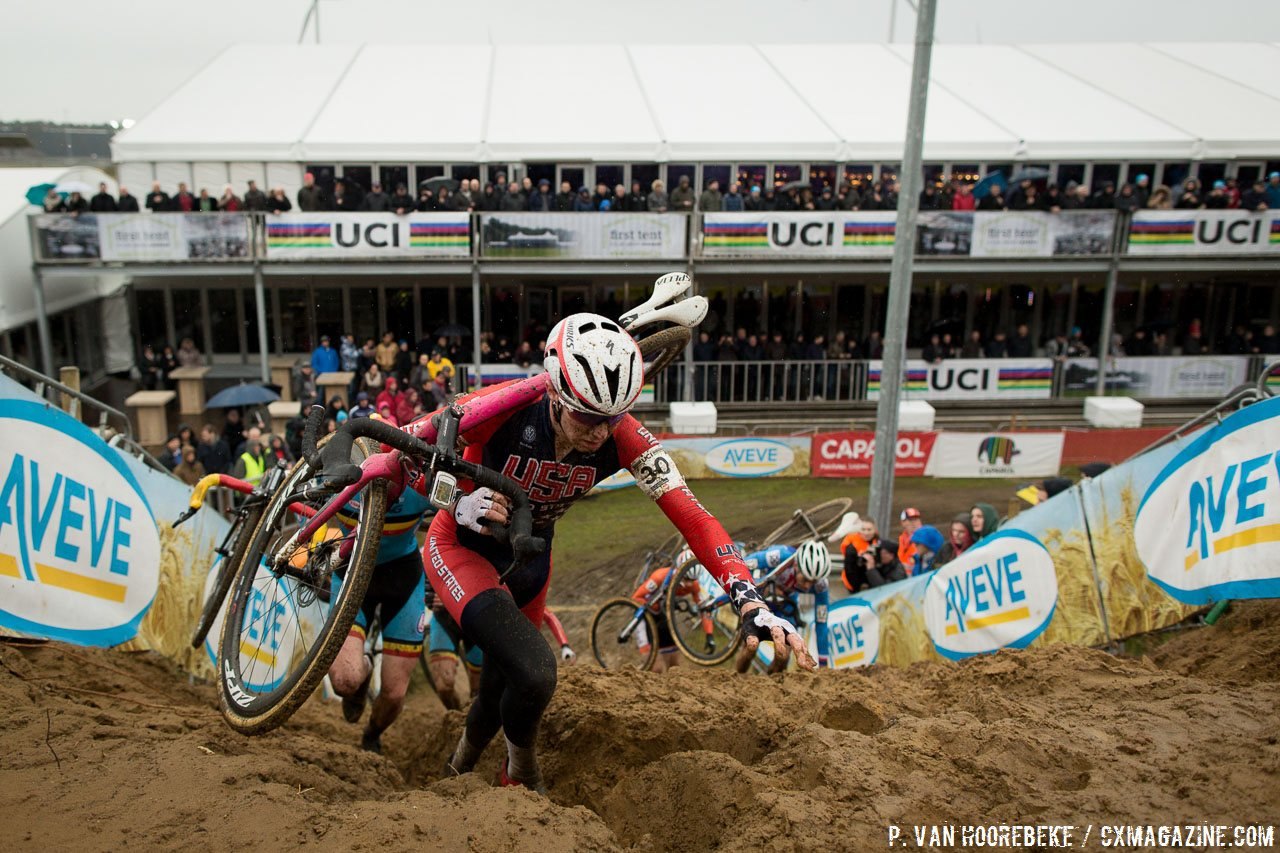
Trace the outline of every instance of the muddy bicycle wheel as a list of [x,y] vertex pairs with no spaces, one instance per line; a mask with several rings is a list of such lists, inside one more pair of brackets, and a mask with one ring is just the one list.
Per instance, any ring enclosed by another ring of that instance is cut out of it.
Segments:
[[645,337],[638,342],[645,361],[645,377],[655,376],[681,356],[692,338],[691,330],[681,325],[659,331]]
[[235,544],[230,555],[210,570],[219,572],[215,584],[206,599],[192,638],[192,648],[199,648],[204,642],[228,594],[248,546],[261,518],[266,503],[260,503],[244,511],[244,515],[237,518],[238,529],[235,535]]
[[593,656],[602,668],[616,670],[631,668],[642,670],[651,670],[658,654],[658,632],[656,619],[649,610],[643,608],[634,600],[620,597],[608,601],[597,610],[592,622],[590,641]]
[[[314,691],[324,677],[345,640],[363,599],[375,564],[386,507],[386,482],[377,479],[360,491],[339,516],[354,508],[353,523],[344,535],[333,526],[299,548],[289,560],[287,572],[273,572],[269,562],[297,530],[289,505],[291,499],[313,475],[309,465],[302,460],[270,497],[237,572],[222,629],[218,667],[219,690],[224,718],[233,729],[246,734],[260,734],[281,725]],[[352,462],[358,464],[377,451],[377,444],[362,438],[353,443]],[[339,553],[351,539],[349,556],[339,560]],[[326,502],[322,497],[310,504],[319,508]]]
[[805,540],[814,538],[815,534],[822,537],[834,530],[843,516],[854,505],[851,498],[836,498],[819,504],[804,510],[799,510],[786,522],[769,534],[760,545],[761,549],[777,544],[796,545]]
[[664,604],[668,625],[675,643],[686,658],[699,665],[712,666],[723,662],[733,656],[742,640],[739,628],[740,620],[723,588],[696,559],[690,559],[679,567],[669,587]]

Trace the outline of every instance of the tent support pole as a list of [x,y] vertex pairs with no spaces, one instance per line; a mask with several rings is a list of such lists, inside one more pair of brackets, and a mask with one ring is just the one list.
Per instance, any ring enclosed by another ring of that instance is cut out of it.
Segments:
[[482,380],[480,376],[481,354],[481,294],[480,273],[478,263],[473,260],[471,286],[472,318],[472,326],[473,346],[472,359],[475,366],[475,380],[477,389],[482,386]]
[[266,299],[263,273],[261,267],[261,262],[255,258],[253,265],[253,271],[255,298],[255,307],[258,329],[258,344],[260,363],[260,376],[264,385],[270,383],[271,377],[269,358],[270,352],[269,348],[266,315]]
[[54,362],[52,352],[51,332],[45,294],[42,272],[39,266],[33,265],[34,293],[41,362],[41,370],[46,376],[53,377],[54,373]]

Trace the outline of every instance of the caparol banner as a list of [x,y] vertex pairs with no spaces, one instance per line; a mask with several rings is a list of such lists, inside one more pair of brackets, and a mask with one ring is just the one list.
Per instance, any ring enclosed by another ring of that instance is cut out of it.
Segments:
[[[1250,356],[1203,355],[1199,356],[1119,357],[1106,360],[1105,393],[1157,399],[1164,398],[1222,398],[1248,378]],[[1096,394],[1098,358],[1068,358],[1063,370],[1063,391],[1070,395],[1083,396]]]
[[1056,476],[1060,470],[1065,437],[1063,432],[1031,432],[997,433],[944,431],[937,434],[924,474],[933,477],[975,477],[1024,478]]
[[[934,364],[920,360],[908,360],[902,393],[905,399],[923,399],[927,400],[1048,399],[1052,392],[1053,363],[1052,359],[954,359]],[[868,365],[868,400],[879,400],[882,361],[871,361]]]
[[493,258],[516,257],[552,257],[578,259],[631,258],[676,259],[686,256],[688,217],[662,214],[601,212],[589,216],[578,213],[483,213],[480,220],[481,256]]
[[708,213],[702,217],[702,256],[767,256],[771,255],[891,257],[893,252],[896,212],[786,212]]
[[1280,252],[1280,211],[1216,210],[1178,210],[1174,211],[1135,211],[1129,226],[1127,254],[1135,255],[1182,254],[1251,254]]
[[202,511],[175,532],[170,523],[186,506],[190,490],[176,478],[152,469],[107,444],[90,429],[6,377],[0,376],[0,425],[7,439],[0,451],[0,631],[13,635],[53,639],[89,646],[114,646],[131,642],[135,648],[153,648],[190,667],[201,657],[190,650],[190,635],[214,549],[228,526],[214,511]]
[[[812,438],[811,475],[821,477],[870,477],[875,451],[875,432],[847,431],[817,434]],[[895,476],[923,476],[933,450],[938,432],[904,432],[899,434],[896,443]]]
[[470,216],[466,213],[413,213],[402,215],[369,212],[353,213],[314,212],[270,215],[266,218],[266,250],[268,259],[410,258],[415,257],[470,257]]

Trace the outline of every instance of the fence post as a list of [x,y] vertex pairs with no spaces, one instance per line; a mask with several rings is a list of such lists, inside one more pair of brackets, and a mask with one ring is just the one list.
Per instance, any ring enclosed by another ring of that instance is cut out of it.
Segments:
[[[59,371],[59,382],[71,389],[77,391],[81,391],[81,374],[78,366],[62,366]],[[61,409],[78,420],[80,416],[80,404],[77,398],[65,392],[60,392],[59,397],[59,404]]]

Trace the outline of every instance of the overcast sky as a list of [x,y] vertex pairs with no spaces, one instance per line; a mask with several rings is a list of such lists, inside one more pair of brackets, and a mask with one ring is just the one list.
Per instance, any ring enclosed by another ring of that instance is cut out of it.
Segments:
[[[0,0],[0,119],[96,122],[140,117],[232,43],[295,44],[310,0]],[[859,42],[890,40],[891,9],[896,2],[896,41],[911,41],[915,18],[906,0],[537,0],[470,0],[460,3],[437,0],[320,0],[321,42],[546,42],[550,43]],[[1005,0],[940,0],[936,34],[938,42],[973,43],[1120,41],[1280,41],[1279,0]],[[423,55],[424,73],[432,70],[429,53]],[[278,82],[273,83],[280,97],[288,97]]]

